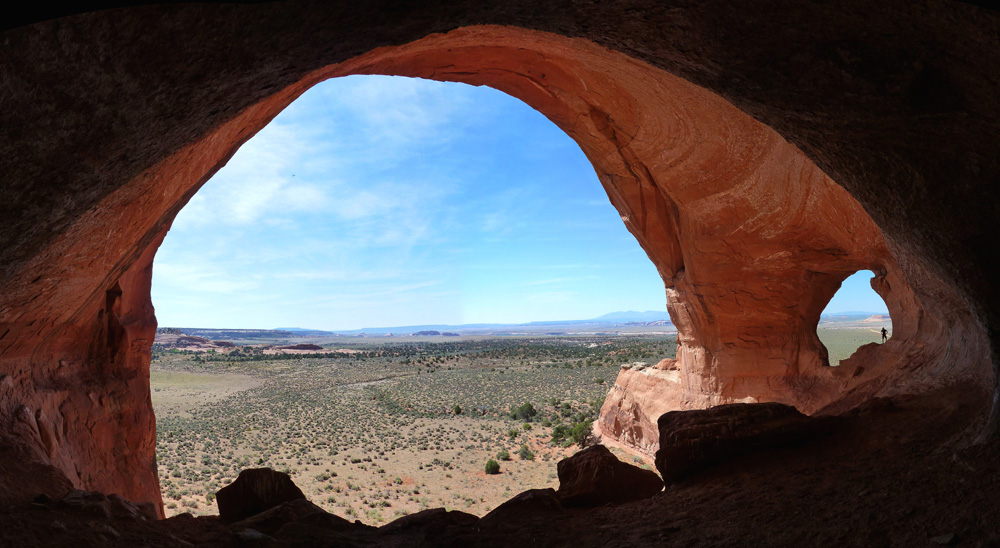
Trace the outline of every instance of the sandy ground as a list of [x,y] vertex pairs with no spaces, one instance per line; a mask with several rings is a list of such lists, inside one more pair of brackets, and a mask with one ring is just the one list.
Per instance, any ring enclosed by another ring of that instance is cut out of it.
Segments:
[[[556,463],[579,449],[550,444],[552,429],[537,422],[527,424],[495,413],[485,417],[446,413],[425,417],[386,412],[385,406],[371,398],[373,391],[412,378],[413,374],[327,386],[307,368],[285,363],[268,364],[270,379],[240,374],[209,374],[157,369],[152,376],[153,402],[159,425],[158,462],[167,516],[188,512],[198,516],[218,514],[213,495],[243,468],[266,466],[287,472],[310,499],[331,513],[377,525],[427,508],[444,507],[482,516],[518,492],[534,487],[557,487]],[[439,391],[448,391],[448,375],[457,373],[442,371],[433,376]],[[485,475],[485,462],[492,458],[501,462],[501,474]],[[530,460],[519,457],[520,448],[526,445],[532,454]],[[589,390],[603,393],[607,388],[588,381]],[[593,371],[568,370],[575,375],[593,375]],[[499,459],[500,450],[507,450],[510,460]]]
[[211,402],[216,402],[235,394],[260,385],[262,380],[246,375],[236,374],[213,374],[151,368],[150,381],[155,414],[159,417],[174,415],[189,416],[190,410]]
[[[388,388],[407,380],[405,392],[422,402],[438,401],[437,406],[446,407],[452,390],[490,390],[491,385],[459,386],[445,382],[449,371],[418,377],[411,372],[374,370],[369,374],[333,368],[329,374],[289,362],[264,362],[268,377],[239,373],[205,373],[178,369],[168,363],[155,363],[151,375],[154,408],[162,429],[158,456],[167,516],[188,512],[198,516],[218,514],[212,494],[234,479],[240,469],[261,466],[287,471],[311,500],[332,513],[376,525],[429,508],[442,507],[483,515],[511,496],[528,488],[557,487],[556,463],[577,450],[550,444],[551,429],[536,422],[526,431],[522,422],[499,416],[476,417],[446,413],[426,418],[392,414],[371,400],[371,387]],[[847,326],[819,329],[819,335],[830,351],[831,364],[847,357],[860,345],[879,341],[878,333],[870,327]],[[607,443],[623,461],[651,468],[652,458],[635,455],[616,443]],[[503,450],[509,452],[510,461],[500,461],[501,473],[490,477],[484,473],[485,462]],[[213,436],[223,423],[232,428],[232,416],[248,416],[232,430]],[[300,386],[305,398],[291,403],[283,390],[295,392]],[[521,459],[517,453],[524,444],[534,453],[534,460]],[[596,368],[592,374],[610,377],[611,369]],[[163,440],[163,432],[177,431],[180,437]]]

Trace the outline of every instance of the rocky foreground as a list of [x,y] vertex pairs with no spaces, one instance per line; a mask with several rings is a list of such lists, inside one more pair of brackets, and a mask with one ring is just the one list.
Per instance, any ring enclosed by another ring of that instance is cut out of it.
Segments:
[[[497,546],[979,546],[1000,546],[1000,477],[993,471],[1000,445],[970,445],[968,441],[981,420],[983,410],[953,403],[956,395],[940,391],[930,395],[879,399],[841,417],[812,419],[774,405],[726,406],[660,420],[665,447],[657,457],[661,475],[670,478],[662,491],[657,475],[618,461],[601,446],[592,447],[559,464],[560,490],[530,490],[518,495],[480,519],[464,512],[433,509],[404,517],[377,529],[327,513],[306,500],[285,475],[266,470],[248,471],[219,494],[221,517],[178,516],[156,522],[152,510],[117,497],[74,491],[4,501],[0,521],[0,546]],[[266,511],[254,504],[270,497]]]

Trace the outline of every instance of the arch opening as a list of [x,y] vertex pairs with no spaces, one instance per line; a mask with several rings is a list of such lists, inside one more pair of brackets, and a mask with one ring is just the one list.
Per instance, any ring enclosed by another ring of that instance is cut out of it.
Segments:
[[841,282],[841,286],[826,305],[817,326],[817,334],[826,351],[828,365],[836,367],[843,360],[851,360],[857,352],[872,353],[878,348],[872,345],[886,343],[892,335],[893,330],[891,313],[885,301],[872,287],[878,281],[875,272],[868,270],[860,270],[848,276]]
[[517,323],[589,319],[620,310],[661,310],[666,317],[662,282],[645,254],[625,228],[577,144],[538,112],[514,98],[487,87],[394,76],[356,75],[329,79],[312,87],[247,142],[179,213],[154,260],[152,295],[160,326],[265,329],[288,327],[349,331],[369,327]]
[[[178,215],[154,260],[152,296],[159,324],[151,365],[152,403],[157,416],[157,463],[166,514],[218,514],[213,495],[246,468],[265,466],[291,473],[294,482],[318,505],[333,513],[375,525],[431,507],[455,507],[481,516],[523,485],[554,488],[555,462],[573,453],[572,428],[592,421],[619,363],[653,360],[672,343],[665,337],[648,335],[662,326],[626,327],[625,337],[593,334],[609,327],[581,327],[552,320],[581,320],[620,310],[663,308],[662,281],[607,201],[590,165],[573,142],[536,111],[498,92],[456,84],[378,76],[350,76],[326,80],[307,91],[243,146]],[[510,317],[508,309],[475,310],[478,295],[487,292],[525,315]],[[488,458],[499,458],[501,472],[488,482],[478,478]],[[472,328],[451,323],[523,323],[542,320],[548,325]],[[533,404],[537,417],[508,417],[520,404]],[[375,294],[355,309],[346,298],[366,290]],[[282,293],[281,283],[303,283],[305,295]],[[460,292],[453,302],[424,294],[444,290]],[[364,307],[386,307],[382,316],[368,316]],[[310,306],[322,305],[322,315],[311,315]],[[311,327],[309,334],[281,326]]]

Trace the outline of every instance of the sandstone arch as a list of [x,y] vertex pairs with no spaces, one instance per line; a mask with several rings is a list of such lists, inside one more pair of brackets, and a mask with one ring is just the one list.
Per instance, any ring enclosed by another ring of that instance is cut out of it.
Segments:
[[[968,381],[980,389],[969,396],[983,400],[992,380],[990,343],[996,348],[997,292],[987,281],[997,269],[984,238],[995,218],[989,204],[968,200],[1000,171],[988,148],[997,132],[996,84],[975,73],[997,59],[996,19],[948,3],[904,16],[923,40],[897,29],[892,51],[909,49],[920,66],[893,71],[865,47],[882,9],[859,4],[855,13],[765,4],[758,11],[782,22],[824,25],[839,46],[846,82],[811,72],[811,64],[829,65],[829,43],[791,34],[750,32],[759,42],[745,43],[746,15],[709,4],[665,10],[653,5],[569,10],[558,3],[535,12],[518,2],[492,12],[490,6],[389,13],[409,22],[401,28],[377,11],[359,12],[292,2],[263,6],[148,8],[84,15],[7,32],[3,48],[4,115],[5,219],[0,282],[0,424],[5,446],[57,467],[76,485],[158,502],[148,381],[149,348],[155,324],[148,288],[153,254],[176,212],[229,154],[300,93],[320,79],[351,73],[402,74],[491,85],[527,101],[567,131],[591,158],[611,199],[664,277],[682,344],[677,364],[622,375],[602,414],[602,430],[644,450],[655,441],[643,421],[656,416],[657,406],[692,407],[750,399],[786,401],[810,411],[843,409],[874,395]],[[897,319],[895,342],[859,366],[825,369],[814,330],[820,311],[845,275],[862,267],[880,272],[876,287]],[[792,81],[767,66],[768,54],[798,44],[800,57],[773,56],[785,70],[816,78],[816,83]],[[956,37],[965,33],[987,44],[988,53],[973,60]],[[968,214],[944,220],[925,216],[937,206],[953,213],[965,204]],[[778,130],[784,137],[690,80],[705,85]],[[927,154],[927,136],[952,139]],[[901,86],[902,92],[869,90],[872,82]],[[894,133],[860,118],[881,115]],[[926,37],[933,45],[953,54],[946,68]],[[557,34],[497,26],[470,23],[514,24]]]

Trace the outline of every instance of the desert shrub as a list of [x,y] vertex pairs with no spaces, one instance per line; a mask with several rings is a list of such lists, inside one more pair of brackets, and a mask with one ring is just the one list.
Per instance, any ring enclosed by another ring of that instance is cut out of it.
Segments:
[[556,444],[560,444],[564,442],[570,435],[573,428],[564,424],[557,424],[553,429],[551,442]]
[[498,452],[497,457],[499,459],[502,461],[507,461],[511,460],[510,454],[509,453],[506,449],[502,449],[502,450]]
[[529,423],[537,414],[537,411],[530,402],[526,402],[515,409],[510,414],[511,418],[518,420],[522,420]]
[[453,413],[456,415],[460,415],[462,412],[462,408],[459,406],[461,405],[456,404],[453,409]]
[[523,460],[534,460],[535,455],[528,447],[526,444],[522,444],[520,449],[518,453],[519,457]]
[[593,420],[585,420],[574,425],[570,433],[570,436],[573,442],[581,447],[585,447],[592,442],[592,424]]
[[498,462],[493,459],[489,459],[485,465],[485,470],[486,474],[490,475],[499,474],[500,472],[500,466]]

